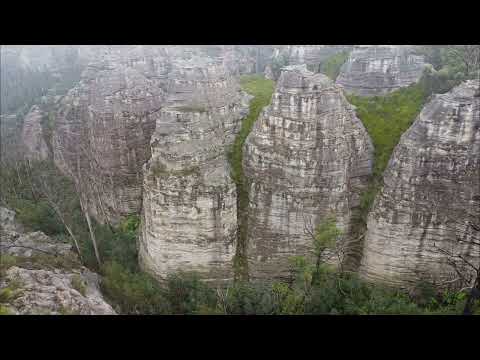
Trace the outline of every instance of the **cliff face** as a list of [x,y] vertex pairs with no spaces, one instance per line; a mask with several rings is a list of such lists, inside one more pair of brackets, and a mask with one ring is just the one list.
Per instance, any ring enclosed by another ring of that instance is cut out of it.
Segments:
[[384,95],[390,92],[417,82],[420,78],[426,65],[422,56],[415,55],[411,54],[411,49],[406,46],[362,46],[356,48],[352,51],[348,60],[342,67],[336,83],[344,88],[346,92],[361,96],[367,96]]
[[46,160],[49,156],[49,150],[44,139],[41,123],[42,119],[46,114],[37,106],[33,106],[30,111],[26,116],[23,123],[22,140],[23,145],[25,148],[25,158],[33,160]]
[[171,272],[195,270],[203,274],[205,278],[218,280],[232,278],[232,259],[234,255],[236,235],[236,197],[235,186],[229,175],[226,152],[240,126],[240,121],[248,112],[248,97],[240,89],[236,81],[229,75],[224,66],[207,58],[195,57],[189,60],[175,62],[169,76],[167,89],[168,98],[157,118],[155,130],[151,139],[151,157],[144,169],[142,228],[139,246],[139,256],[142,267],[161,279]]
[[479,82],[469,80],[445,94],[435,96],[424,108],[410,129],[403,135],[392,156],[384,176],[384,187],[377,197],[368,219],[368,229],[365,242],[364,255],[360,271],[364,277],[404,286],[419,280],[447,280],[456,277],[445,256],[437,248],[460,254],[478,263],[479,247],[470,247],[466,241],[472,240],[472,230],[468,224],[469,220],[477,224],[480,217],[479,191],[480,187],[480,97],[473,97]]
[[359,193],[366,183],[366,178],[370,174],[373,148],[367,132],[344,97],[340,88],[324,75],[309,72],[304,65],[286,67],[282,72],[272,99],[272,104],[266,108],[257,121],[245,144],[244,155],[245,174],[250,184],[250,202],[248,228],[248,255],[250,274],[253,278],[278,276],[286,272],[288,257],[294,255],[306,255],[313,241],[306,230],[312,230],[331,213],[336,216],[339,227],[348,233],[353,209],[359,204]]
[[149,144],[164,97],[164,76],[168,70],[164,52],[161,48],[149,47],[123,47],[109,47],[84,70],[80,84],[69,91],[62,101],[55,120],[55,132],[53,137],[54,159],[58,167],[73,178],[84,202],[94,216],[101,221],[117,222],[121,216],[140,212],[141,202],[142,167],[150,156]]
[[318,71],[319,64],[331,56],[343,51],[350,51],[352,47],[348,45],[338,45],[334,46],[324,45],[292,45],[281,48],[279,54],[286,56],[289,65],[298,65],[305,64],[310,67]]

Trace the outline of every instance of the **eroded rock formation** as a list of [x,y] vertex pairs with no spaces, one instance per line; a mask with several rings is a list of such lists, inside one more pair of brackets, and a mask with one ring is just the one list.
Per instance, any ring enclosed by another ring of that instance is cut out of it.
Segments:
[[406,46],[357,46],[351,53],[348,60],[342,67],[336,83],[344,88],[346,92],[361,96],[367,96],[384,95],[390,92],[417,82],[420,78],[426,65],[422,56],[413,54],[410,47]]
[[285,46],[280,49],[279,55],[282,55],[286,57],[289,65],[300,65],[305,64],[313,70],[318,71],[320,64],[331,56],[343,51],[350,51],[353,46],[345,45],[291,45],[289,46]]
[[420,280],[433,281],[453,280],[456,275],[439,248],[463,255],[467,259],[478,262],[480,248],[468,244],[472,239],[472,230],[468,224],[469,220],[477,224],[480,217],[480,97],[473,97],[479,82],[467,81],[445,94],[437,95],[426,105],[410,129],[404,133],[392,156],[384,175],[384,185],[377,197],[368,219],[368,228],[360,273],[366,278],[406,286]]
[[304,228],[311,230],[329,215],[335,215],[339,226],[348,234],[353,209],[359,204],[359,193],[364,187],[371,168],[373,148],[367,132],[338,87],[324,75],[309,72],[305,65],[284,67],[270,106],[264,109],[247,139],[244,151],[244,170],[250,184],[250,203],[248,227],[248,259],[251,278],[279,276],[287,270],[288,258],[293,255],[307,255],[313,241]]
[[62,99],[60,109],[56,115],[53,142],[55,164],[74,179],[80,194],[89,210],[98,220],[116,223],[122,216],[140,212],[141,204],[142,166],[150,156],[150,140],[164,97],[164,79],[169,67],[163,49],[155,47],[118,46],[105,48],[103,54],[87,67],[83,74],[80,84],[74,88]]
[[139,256],[142,267],[161,279],[171,272],[195,270],[203,274],[205,278],[218,280],[231,278],[233,270],[231,262],[235,252],[236,208],[236,188],[231,178],[226,157],[226,152],[240,126],[240,121],[248,112],[248,97],[220,63],[204,57],[195,57],[189,60],[176,61],[169,76],[167,89],[168,97],[165,105],[158,114],[155,129],[151,141],[151,157],[144,169],[142,232],[139,244]]

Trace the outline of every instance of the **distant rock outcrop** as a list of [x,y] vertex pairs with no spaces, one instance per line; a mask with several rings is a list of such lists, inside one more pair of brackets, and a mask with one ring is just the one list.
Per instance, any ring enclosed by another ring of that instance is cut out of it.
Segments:
[[320,64],[330,57],[343,51],[350,51],[353,46],[347,45],[292,45],[288,46],[285,46],[280,49],[279,55],[285,56],[289,65],[300,65],[305,64],[313,70],[318,71]]
[[271,105],[264,109],[247,139],[244,150],[244,164],[245,174],[250,184],[249,196],[250,202],[248,228],[248,255],[250,275],[253,279],[283,275],[288,268],[288,258],[293,255],[307,255],[312,245],[312,239],[304,229],[312,230],[329,215],[336,215],[338,226],[348,233],[350,225],[352,212],[359,203],[359,193],[365,187],[367,178],[371,171],[373,152],[371,140],[361,122],[356,116],[353,108],[346,100],[341,90],[325,75],[312,73],[303,65],[283,68]]
[[384,186],[376,199],[368,219],[368,228],[360,273],[366,278],[406,286],[420,280],[451,280],[457,277],[445,256],[438,249],[445,249],[478,263],[480,247],[467,244],[473,239],[469,221],[478,224],[480,217],[480,97],[473,97],[479,85],[477,81],[467,81],[444,94],[436,95],[424,108],[408,131],[403,134],[391,158],[384,175]]
[[426,65],[422,56],[412,54],[411,47],[405,46],[378,46],[357,46],[351,53],[346,63],[342,66],[341,71],[336,81],[337,84],[342,86],[346,92],[361,96],[367,96],[384,95],[390,92],[417,82],[420,78]]

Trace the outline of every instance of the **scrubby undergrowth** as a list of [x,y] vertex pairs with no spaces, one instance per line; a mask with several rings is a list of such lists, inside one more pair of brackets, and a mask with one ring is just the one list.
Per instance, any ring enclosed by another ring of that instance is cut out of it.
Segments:
[[248,264],[246,258],[248,220],[246,215],[248,210],[249,197],[248,188],[248,180],[244,175],[242,162],[243,158],[243,147],[246,140],[263,108],[269,104],[274,90],[275,82],[260,76],[251,75],[240,77],[240,83],[243,89],[249,94],[253,96],[250,102],[249,109],[249,113],[245,119],[243,119],[241,128],[235,139],[234,143],[228,153],[228,158],[231,170],[231,176],[236,185],[237,195],[237,247],[234,261],[235,279],[244,281],[248,280]]

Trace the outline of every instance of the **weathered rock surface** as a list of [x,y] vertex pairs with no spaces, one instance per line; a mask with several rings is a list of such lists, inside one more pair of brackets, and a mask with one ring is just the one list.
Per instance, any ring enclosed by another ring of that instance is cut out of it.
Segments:
[[361,96],[367,96],[384,95],[390,92],[417,82],[420,78],[426,65],[422,56],[413,54],[409,46],[376,46],[358,46],[351,52],[348,60],[342,67],[336,83],[342,86],[346,92]]
[[[53,315],[66,314],[89,315],[112,315],[116,314],[110,305],[104,301],[98,287],[98,275],[85,269],[67,271],[58,269],[52,270],[33,270],[12,266],[6,272],[5,279],[0,282],[0,287],[10,287],[15,284],[11,301],[7,307],[13,314],[46,314]],[[77,285],[72,284],[84,284],[76,290]]]
[[168,69],[164,51],[160,48],[154,47],[113,46],[104,49],[104,54],[88,66],[82,76],[82,81],[64,97],[56,117],[55,132],[53,137],[54,159],[58,167],[73,178],[88,209],[98,220],[115,223],[123,216],[133,213],[139,213],[141,204],[142,166],[150,156],[149,144],[164,97],[164,76]]
[[[71,251],[71,245],[55,241],[41,232],[20,233],[21,226],[15,222],[15,215],[13,211],[0,207],[0,264],[3,272],[0,282],[0,288],[1,298],[4,303],[0,304],[14,314],[71,314],[92,315],[115,314],[115,312],[109,304],[105,302],[99,289],[99,276],[81,265],[76,255]],[[10,266],[6,266],[7,255],[12,256],[17,260]],[[69,266],[59,266],[62,261]]]
[[177,61],[169,75],[168,88],[169,99],[159,114],[151,141],[151,158],[145,166],[143,185],[143,202],[142,233],[139,245],[139,257],[143,268],[161,279],[171,272],[195,270],[203,274],[205,278],[218,280],[232,278],[232,259],[235,249],[236,211],[236,197],[235,186],[230,177],[226,154],[227,147],[232,143],[240,125],[240,121],[248,112],[248,96],[240,90],[238,83],[229,75],[223,66],[206,58],[194,58],[184,61]]
[[[418,280],[447,280],[456,277],[446,258],[437,248],[460,254],[478,263],[480,249],[467,244],[472,235],[469,220],[477,224],[480,217],[480,97],[473,97],[479,82],[467,81],[445,94],[436,95],[424,108],[410,129],[403,134],[391,158],[384,176],[384,185],[377,197],[368,219],[368,228],[360,273],[366,278],[406,286]],[[468,242],[457,242],[457,238]]]
[[279,276],[287,270],[288,257],[295,255],[307,255],[313,241],[306,232],[305,227],[310,230],[331,214],[335,215],[339,226],[348,233],[353,209],[359,204],[359,193],[364,187],[371,168],[373,147],[367,132],[338,87],[324,75],[310,72],[303,66],[287,66],[282,72],[270,106],[264,109],[247,139],[244,150],[244,164],[245,174],[250,183],[250,203],[248,229],[248,257],[251,278]]
[[49,150],[44,139],[41,122],[43,116],[45,116],[44,112],[42,112],[38,106],[33,106],[24,119],[22,135],[22,141],[25,148],[25,158],[32,160],[46,160],[49,156]]
[[292,45],[288,46],[285,46],[280,49],[279,55],[282,55],[286,57],[289,65],[300,65],[305,64],[316,71],[318,71],[319,66],[323,61],[336,54],[343,51],[350,51],[353,46],[347,45]]
[[2,254],[6,254],[16,256],[30,257],[36,254],[47,254],[55,256],[66,256],[70,255],[71,249],[71,245],[52,241],[49,237],[42,232],[39,231],[27,233],[20,233],[16,231],[8,230],[0,230],[2,235],[2,240],[0,244],[0,249],[2,250]]
[[15,221],[15,212],[6,208],[2,207],[0,207],[0,230],[11,231],[21,231],[22,227],[22,226]]

